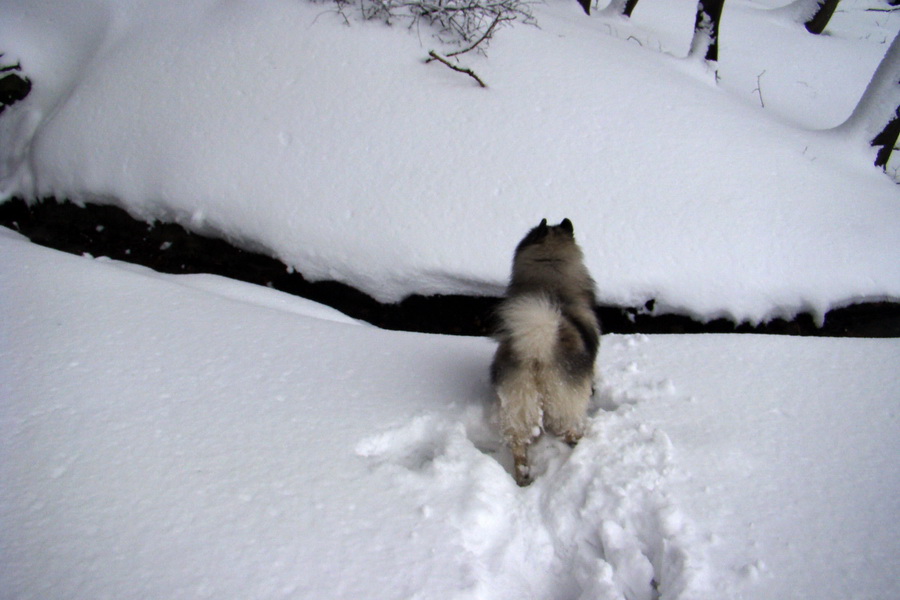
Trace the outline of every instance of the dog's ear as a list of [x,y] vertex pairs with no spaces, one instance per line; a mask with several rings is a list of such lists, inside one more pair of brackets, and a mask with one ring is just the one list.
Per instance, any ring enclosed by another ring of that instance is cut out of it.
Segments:
[[548,233],[550,228],[547,223],[547,219],[543,218],[539,225],[532,229],[530,233],[529,232],[529,237],[536,241],[544,238]]
[[525,247],[539,243],[548,235],[549,229],[546,219],[543,219],[540,224],[529,231],[517,247],[517,252]]
[[571,235],[574,235],[574,228],[572,222],[568,218],[564,218],[559,226],[565,231]]

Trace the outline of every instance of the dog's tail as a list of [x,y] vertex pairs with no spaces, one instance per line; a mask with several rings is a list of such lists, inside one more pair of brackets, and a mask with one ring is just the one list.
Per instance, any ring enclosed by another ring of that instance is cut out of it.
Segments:
[[499,332],[501,337],[509,340],[513,351],[520,359],[537,361],[546,364],[554,359],[563,317],[559,305],[543,294],[530,294],[508,299],[500,308],[499,313],[501,326]]

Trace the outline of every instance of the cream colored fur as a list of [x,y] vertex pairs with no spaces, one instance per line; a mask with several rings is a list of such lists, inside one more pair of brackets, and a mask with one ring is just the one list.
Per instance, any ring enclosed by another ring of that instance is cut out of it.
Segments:
[[498,311],[505,333],[509,335],[513,351],[518,356],[544,363],[550,363],[554,358],[556,341],[559,334],[562,316],[557,305],[543,294],[533,294],[510,299]]

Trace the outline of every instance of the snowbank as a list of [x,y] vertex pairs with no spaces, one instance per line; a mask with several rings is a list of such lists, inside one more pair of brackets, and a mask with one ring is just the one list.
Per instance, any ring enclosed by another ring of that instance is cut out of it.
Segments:
[[276,292],[205,276],[162,276],[138,267],[56,253],[0,229],[0,429],[1,598],[470,598],[499,600],[525,597],[639,599],[775,598],[872,599],[898,597],[898,540],[897,401],[900,341],[840,340],[745,336],[607,336],[602,345],[599,383],[588,434],[575,449],[545,437],[534,450],[538,479],[527,490],[516,487],[509,473],[511,459],[498,438],[487,369],[494,346],[488,340],[387,332],[351,322],[330,310]]
[[[343,20],[322,5],[290,0],[259,3],[198,1],[165,4],[144,1],[80,3],[5,1],[0,29],[7,60],[19,60],[35,85],[30,97],[7,110],[0,121],[0,194],[117,203],[143,218],[172,220],[272,254],[310,278],[345,281],[383,300],[397,300],[411,293],[498,293],[506,280],[510,253],[523,232],[542,218],[572,218],[604,303],[637,306],[655,297],[657,310],[757,321],[809,310],[821,317],[828,309],[855,301],[900,297],[900,211],[896,186],[873,167],[864,141],[837,134],[811,132],[767,115],[713,85],[713,75],[702,64],[655,51],[679,37],[658,33],[667,21],[653,18],[650,0],[629,26],[585,16],[574,1],[534,6],[541,28],[522,26],[501,30],[485,58],[470,53],[462,60],[488,82],[489,90],[439,64],[422,64],[433,40],[426,33]],[[853,39],[845,44],[866,48],[867,66],[846,77],[812,82],[845,92],[851,109],[879,58],[872,46]],[[803,53],[784,48],[794,64],[820,63],[833,54],[831,41],[811,42]],[[624,26],[646,29],[651,48],[608,35]],[[727,81],[736,72],[723,39],[722,62]],[[772,36],[775,46],[791,36]]]

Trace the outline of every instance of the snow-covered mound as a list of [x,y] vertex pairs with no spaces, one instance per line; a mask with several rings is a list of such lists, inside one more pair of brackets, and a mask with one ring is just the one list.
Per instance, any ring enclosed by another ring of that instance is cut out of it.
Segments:
[[[760,28],[738,26],[747,7],[723,15],[722,66],[723,85],[717,88],[712,70],[694,59],[677,58],[691,22],[688,4],[642,0],[632,22],[586,17],[573,0],[533,6],[540,28],[522,25],[500,30],[485,57],[469,52],[460,60],[488,83],[488,89],[436,62],[422,63],[435,41],[426,32],[343,19],[325,5],[293,0],[218,2],[7,0],[0,5],[0,38],[5,61],[18,62],[33,82],[32,94],[0,117],[0,195],[47,196],[121,205],[142,218],[172,220],[278,257],[311,279],[340,279],[386,301],[413,293],[497,293],[506,279],[511,250],[522,234],[543,217],[573,219],[604,303],[638,306],[655,297],[657,310],[756,321],[808,309],[820,316],[829,308],[863,299],[900,298],[900,208],[896,186],[873,166],[868,142],[840,132],[811,132],[753,106],[758,63],[745,58],[740,34]],[[764,56],[784,57],[817,73],[807,85],[828,87],[827,109],[816,111],[817,94],[798,94],[774,68],[762,80],[762,95],[776,106],[806,101],[808,120],[846,118],[862,93],[886,46],[867,39],[809,39],[798,49],[785,42],[806,33],[775,27]],[[887,14],[882,29],[897,32],[898,19]],[[851,60],[856,68],[820,71]]]
[[900,474],[897,468],[900,341],[738,336],[606,336],[588,433],[574,450],[550,437],[534,448],[537,480],[521,490],[509,474],[511,458],[499,439],[487,370],[494,344],[484,339],[387,332],[352,322],[328,309],[272,291],[207,276],[161,276],[142,268],[47,251],[0,228],[0,561],[0,598],[132,599],[411,598],[645,600],[813,598],[881,600],[898,597]]

